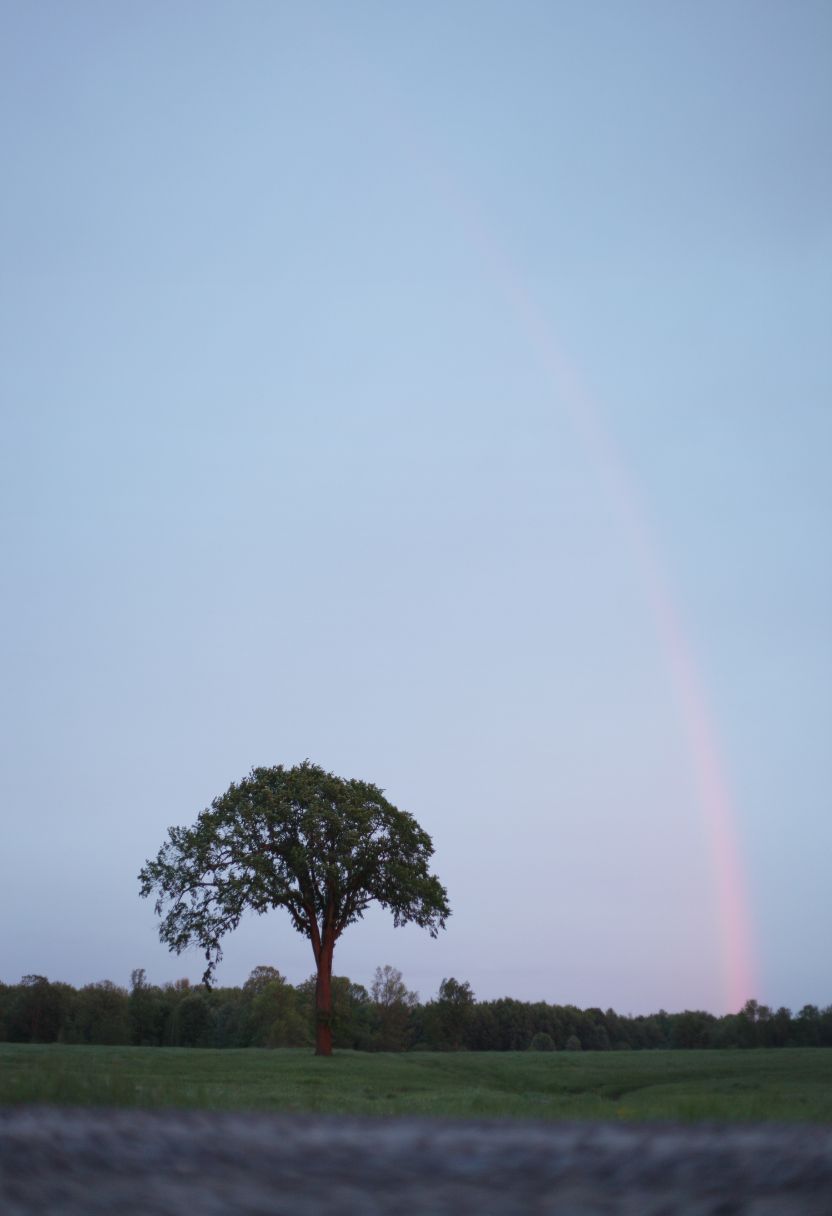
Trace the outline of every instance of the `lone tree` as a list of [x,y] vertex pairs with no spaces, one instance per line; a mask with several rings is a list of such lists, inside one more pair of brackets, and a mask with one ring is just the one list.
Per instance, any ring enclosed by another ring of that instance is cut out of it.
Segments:
[[213,801],[190,828],[172,827],[156,858],[147,862],[138,875],[143,898],[155,893],[160,939],[178,953],[193,944],[203,948],[208,964],[203,979],[207,986],[222,955],[220,940],[238,925],[247,908],[261,915],[273,908],[286,908],[297,931],[311,940],[316,966],[316,1054],[328,1056],[332,1051],[332,964],[334,947],[343,930],[360,918],[373,901],[392,911],[395,926],[413,922],[436,936],[450,914],[446,889],[427,868],[434,846],[412,816],[394,807],[374,784],[340,778],[307,761],[292,768],[258,768]]

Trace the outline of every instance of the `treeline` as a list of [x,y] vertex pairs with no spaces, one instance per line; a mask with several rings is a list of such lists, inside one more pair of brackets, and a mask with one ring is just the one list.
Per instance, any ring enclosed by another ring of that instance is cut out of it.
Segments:
[[[509,998],[477,1002],[468,983],[444,979],[435,999],[422,1004],[406,987],[400,972],[388,966],[377,969],[370,990],[343,977],[333,978],[333,1031],[335,1048],[371,1051],[440,1050],[496,1051],[615,1050],[832,1046],[832,1007],[805,1006],[796,1014],[749,1001],[739,1013],[718,1017],[704,1011],[628,1016],[598,1009],[524,1002]],[[17,985],[0,984],[0,1042],[239,1048],[244,1047],[306,1047],[314,1044],[314,977],[294,987],[273,967],[258,966],[241,988],[194,988],[186,978],[160,987],[148,983],[144,970],[133,971],[129,990],[106,980],[77,988],[37,975],[25,976]]]

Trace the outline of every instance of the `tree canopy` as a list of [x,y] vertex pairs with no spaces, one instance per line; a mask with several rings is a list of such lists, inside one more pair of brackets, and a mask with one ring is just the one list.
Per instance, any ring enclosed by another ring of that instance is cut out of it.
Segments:
[[208,985],[222,956],[221,942],[248,909],[259,914],[285,907],[296,930],[310,940],[317,967],[317,1049],[320,1054],[331,1054],[331,974],[334,943],[375,902],[391,911],[396,926],[414,922],[436,936],[450,914],[446,890],[428,868],[433,849],[431,838],[410,814],[395,807],[376,786],[362,781],[342,779],[307,761],[294,767],[255,768],[202,811],[193,827],[173,827],[155,859],[147,862],[139,874],[142,897],[155,893],[160,939],[177,953],[194,944],[202,949],[208,964],[203,979]]

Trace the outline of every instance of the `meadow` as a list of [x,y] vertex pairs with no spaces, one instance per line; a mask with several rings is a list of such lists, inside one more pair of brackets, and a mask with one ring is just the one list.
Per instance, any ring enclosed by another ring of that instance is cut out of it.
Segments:
[[196,1049],[0,1044],[0,1104],[37,1103],[121,1107],[313,1112],[372,1115],[436,1115],[460,1117],[515,1117],[548,1119],[802,1121],[832,1124],[832,1049],[819,1049],[550,1053],[430,1053],[373,1054],[343,1051],[328,1059],[317,1058],[306,1049]]

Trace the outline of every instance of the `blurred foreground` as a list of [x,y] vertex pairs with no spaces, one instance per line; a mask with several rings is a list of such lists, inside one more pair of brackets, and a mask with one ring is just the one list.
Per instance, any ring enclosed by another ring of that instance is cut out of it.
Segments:
[[827,1216],[832,1209],[832,1129],[799,1127],[688,1127],[356,1118],[20,1108],[0,1111],[0,1209],[8,1216],[60,1211],[63,1216],[176,1216],[180,1213],[307,1216],[336,1212],[341,1216],[429,1213],[435,1216],[487,1213],[504,1216],[546,1213],[555,1216],[725,1216]]

